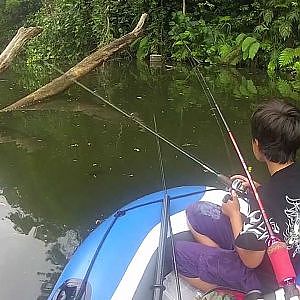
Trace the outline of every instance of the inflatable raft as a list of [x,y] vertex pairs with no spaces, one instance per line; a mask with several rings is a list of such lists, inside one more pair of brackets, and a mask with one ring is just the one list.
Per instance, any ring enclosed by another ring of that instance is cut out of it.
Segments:
[[[119,210],[100,224],[84,241],[75,252],[59,278],[48,300],[60,300],[77,299],[75,296],[84,284],[85,296],[81,299],[88,300],[151,300],[153,296],[153,288],[155,273],[157,248],[159,244],[161,211],[164,192],[162,191],[145,196],[130,203]],[[206,201],[221,205],[226,191],[204,186],[185,186],[167,190],[170,198],[170,212],[173,234],[190,240],[191,235],[187,226],[185,212],[185,208],[192,203],[198,201]],[[191,295],[196,296],[196,291],[189,286],[185,286],[182,290],[182,299],[192,299]],[[172,277],[167,277],[166,284],[171,285],[170,292],[166,291],[165,299],[172,299],[172,289],[174,295],[175,284],[172,288]],[[278,290],[271,296],[264,299],[284,299],[283,290]],[[248,203],[240,198],[241,212],[246,215],[248,211]],[[166,261],[166,274],[172,271]]]

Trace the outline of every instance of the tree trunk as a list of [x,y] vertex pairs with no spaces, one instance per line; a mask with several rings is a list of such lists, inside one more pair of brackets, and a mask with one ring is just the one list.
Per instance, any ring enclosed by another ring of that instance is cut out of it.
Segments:
[[42,28],[38,27],[30,27],[28,28],[20,27],[17,33],[0,56],[0,73],[6,70],[10,65],[15,57],[18,55],[22,48],[28,41],[42,32]]
[[186,14],[186,0],[183,0],[183,14]]
[[135,40],[142,34],[144,25],[148,14],[143,14],[134,30],[118,39],[103,47],[97,50],[93,53],[84,59],[61,76],[55,79],[46,85],[37,90],[29,95],[10,105],[1,110],[6,111],[18,109],[40,102],[45,99],[57,94],[65,90],[71,86],[75,81],[89,73],[92,70],[107,60],[114,54],[123,49],[130,44]]

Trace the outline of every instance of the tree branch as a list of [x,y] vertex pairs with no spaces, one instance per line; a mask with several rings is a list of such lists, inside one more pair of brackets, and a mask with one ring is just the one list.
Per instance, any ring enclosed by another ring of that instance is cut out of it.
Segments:
[[30,27],[28,28],[20,27],[17,33],[0,56],[0,73],[6,71],[4,70],[8,69],[13,60],[19,53],[27,42],[42,32],[42,28],[38,27]]
[[22,108],[42,101],[47,98],[51,97],[65,90],[71,86],[74,82],[74,80],[77,80],[87,74],[92,70],[107,60],[114,54],[118,52],[123,49],[130,44],[135,40],[143,33],[143,29],[145,22],[147,18],[147,14],[143,14],[140,19],[133,31],[125,35],[105,46],[97,50],[93,53],[84,59],[61,76],[55,79],[46,85],[37,90],[29,95],[10,105],[1,110],[4,111],[8,111]]

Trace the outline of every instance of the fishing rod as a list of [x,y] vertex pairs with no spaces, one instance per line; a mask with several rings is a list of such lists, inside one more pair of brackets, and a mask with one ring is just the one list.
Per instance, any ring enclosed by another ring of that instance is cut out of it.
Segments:
[[[161,149],[160,143],[158,137],[156,137],[156,141],[157,145],[158,155],[160,166],[161,179],[164,192],[163,204],[162,206],[160,232],[159,243],[157,251],[157,261],[155,279],[155,284],[153,285],[154,291],[153,296],[153,300],[161,300],[162,298],[165,287],[163,283],[164,279],[164,271],[166,251],[166,247],[168,235],[168,228],[170,231],[171,239],[173,238],[172,233],[170,218],[170,198],[167,192],[167,188],[165,175]],[[181,294],[179,282],[178,272],[176,267],[174,267],[175,271],[176,281],[176,285],[178,300],[181,300]],[[157,131],[157,125],[155,116],[153,116],[154,126],[156,133]],[[172,253],[172,257],[175,253],[174,248],[174,242],[171,241]],[[176,260],[175,256],[172,258]]]
[[[152,134],[172,147],[193,161],[212,174],[216,176],[219,181],[227,187],[231,189],[232,183],[230,178],[218,172],[194,156],[190,154],[174,143],[162,135],[155,131],[145,124],[137,119],[134,115],[127,112],[118,107],[104,98],[94,91],[84,85],[75,79],[71,79],[73,82],[99,99],[107,105],[116,110],[120,113],[133,121],[144,129]],[[52,68],[61,74],[64,74],[64,72],[53,65],[48,63],[49,62],[43,61],[48,67]]]
[[[218,114],[232,143],[234,148],[241,163],[244,171],[249,182],[251,189],[258,204],[266,225],[271,240],[277,240],[271,226],[267,215],[261,199],[259,195],[256,187],[247,166],[239,147],[233,134],[218,104],[215,99],[215,98],[210,89],[201,71],[197,68],[199,74],[204,85],[204,89],[207,91]],[[192,54],[191,50],[186,44],[186,46],[190,52]],[[192,57],[197,63],[199,63],[196,58]],[[199,77],[197,77],[199,81],[200,81]]]
[[[239,147],[233,134],[229,126],[204,77],[201,71],[198,69],[200,75],[204,85],[207,91],[210,96],[213,103],[224,126],[233,145],[235,150],[244,170],[252,191],[257,202],[263,218],[269,237],[267,241],[268,250],[267,252],[269,257],[279,286],[284,288],[286,299],[300,300],[299,292],[296,286],[296,274],[293,266],[290,259],[287,246],[285,242],[281,241],[274,233],[265,210],[262,200],[259,195],[256,187]],[[186,45],[189,50],[192,56],[190,48]]]
[[[167,191],[165,178],[161,150],[159,141],[157,136],[156,140],[160,165],[161,178],[163,186],[164,192],[163,205],[162,205],[160,229],[159,243],[157,251],[157,261],[155,279],[155,283],[153,286],[154,291],[153,292],[153,300],[161,300],[165,287],[163,284],[164,277],[163,273],[164,269],[165,256],[166,248],[166,244],[168,232],[168,223],[170,204],[170,200]],[[155,131],[157,131],[157,127],[155,117],[154,118]]]

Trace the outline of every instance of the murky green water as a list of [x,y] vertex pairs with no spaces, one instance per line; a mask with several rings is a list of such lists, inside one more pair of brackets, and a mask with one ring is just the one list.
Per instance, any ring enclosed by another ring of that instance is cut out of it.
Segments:
[[[0,299],[45,299],[66,261],[80,241],[94,226],[97,219],[102,219],[122,205],[138,197],[161,189],[161,179],[155,138],[116,112],[106,107],[93,96],[77,87],[73,87],[50,103],[40,105],[37,109],[0,114],[0,256]],[[179,67],[175,69],[150,69],[145,65],[138,65],[134,62],[121,61],[106,64],[102,69],[89,75],[82,82],[128,112],[133,113],[146,124],[153,126],[153,115],[155,115],[161,133],[220,172],[227,174],[240,173],[241,169],[226,135],[225,142],[193,69],[186,67]],[[248,121],[254,106],[266,98],[283,95],[298,98],[297,94],[290,95],[283,83],[270,82],[263,73],[250,74],[245,70],[217,69],[202,69],[207,81],[241,146],[249,165],[253,166],[255,177],[264,181],[267,177],[266,169],[255,161],[250,150]],[[163,145],[162,150],[168,187],[196,184],[216,185],[215,178],[194,163],[167,145]],[[27,75],[22,78],[18,72],[10,71],[0,76],[0,95],[1,107],[18,99],[37,84]]]

